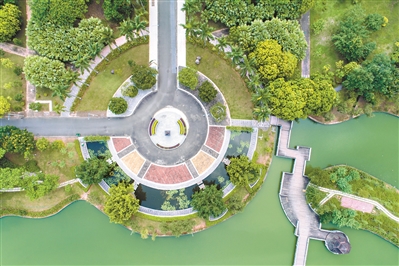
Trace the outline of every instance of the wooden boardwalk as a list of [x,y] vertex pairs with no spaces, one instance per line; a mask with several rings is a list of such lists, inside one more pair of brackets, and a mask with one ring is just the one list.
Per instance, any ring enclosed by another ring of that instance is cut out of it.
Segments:
[[306,202],[305,191],[310,180],[304,174],[306,162],[310,160],[311,152],[311,148],[298,146],[295,150],[288,148],[292,126],[292,122],[285,121],[272,116],[269,124],[280,127],[279,136],[279,140],[276,155],[283,157],[290,158],[295,160],[292,173],[283,173],[279,196],[282,207],[288,219],[296,228],[295,235],[298,237],[296,247],[294,265],[306,265],[306,261],[309,239],[313,239],[325,241],[327,237],[330,233],[341,233],[339,232],[331,232],[326,230],[322,230],[319,218],[313,211]]

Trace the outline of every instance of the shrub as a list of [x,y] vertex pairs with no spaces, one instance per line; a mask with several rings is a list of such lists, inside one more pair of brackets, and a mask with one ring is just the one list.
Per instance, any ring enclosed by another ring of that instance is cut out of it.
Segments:
[[22,40],[18,39],[19,38],[15,38],[14,37],[13,42],[15,45],[22,46],[23,45]]
[[19,10],[18,6],[11,4],[8,3],[3,6],[0,7],[0,42],[3,42],[10,41],[15,34],[20,30],[20,26],[21,22],[20,19],[21,15],[21,11]]
[[156,75],[158,72],[154,69],[150,67],[142,65],[138,65],[133,62],[132,65],[132,75],[131,79],[135,86],[139,89],[145,90],[151,88],[155,85],[156,81]]
[[23,97],[24,96],[20,93],[19,93],[14,96],[14,100],[20,102],[18,101],[22,101]]
[[83,138],[85,139],[84,140],[87,142],[103,141],[107,141],[111,138],[108,136],[87,136]]
[[226,118],[226,106],[219,102],[215,103],[210,109],[210,112],[212,116],[215,120],[216,122],[220,122]]
[[128,108],[128,104],[127,104],[126,100],[121,97],[115,97],[110,100],[109,107],[110,111],[115,114],[120,114],[124,113],[127,109]]
[[17,76],[20,76],[22,74],[23,70],[23,68],[19,66],[16,66],[13,71]]
[[195,89],[198,83],[198,79],[197,77],[196,70],[189,68],[186,67],[179,72],[178,79],[181,84],[193,90]]
[[41,138],[36,141],[36,147],[39,151],[43,151],[47,149],[50,145],[49,141],[45,138]]
[[122,95],[125,96],[133,98],[133,97],[137,96],[138,92],[138,88],[136,86],[132,86],[132,85],[126,88],[122,89]]
[[325,19],[318,19],[318,20],[314,22],[311,26],[311,29],[315,35],[321,34],[319,33],[323,30],[325,21],[323,20]]
[[63,141],[61,140],[55,140],[55,141],[51,143],[51,148],[54,150],[60,150],[65,147],[65,145]]
[[365,19],[365,24],[367,29],[372,31],[376,31],[380,29],[384,23],[384,18],[382,15],[378,14],[369,14]]
[[37,164],[39,163],[35,160],[27,160],[29,161],[25,162],[24,166],[22,167],[24,167],[26,171],[31,172],[39,172],[41,170]]
[[37,102],[34,102],[29,104],[29,108],[36,111],[40,111],[42,108],[42,104]]
[[216,96],[217,95],[217,91],[209,81],[205,81],[199,88],[199,96],[201,100],[207,103],[211,102]]

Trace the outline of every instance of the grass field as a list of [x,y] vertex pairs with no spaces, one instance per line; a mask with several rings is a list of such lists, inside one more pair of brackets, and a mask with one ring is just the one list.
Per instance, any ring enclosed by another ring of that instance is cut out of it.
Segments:
[[[133,60],[138,64],[147,65],[149,60],[149,46],[147,44],[138,46],[132,48],[122,54],[117,58],[109,62],[103,71],[93,78],[79,105],[77,106],[76,111],[91,111],[96,110],[103,111],[107,110],[109,102],[113,95],[119,87],[131,74],[131,70],[128,64],[128,60]],[[115,74],[111,74],[111,70],[114,70]]]
[[[343,19],[345,13],[355,6],[348,0],[344,1],[336,0],[322,0],[316,2],[315,6],[311,9],[311,25],[317,20],[322,19],[325,21],[324,28],[321,33],[317,35],[311,34],[311,74],[321,70],[324,65],[329,64],[335,70],[335,62],[343,59],[336,50],[331,40],[332,35],[336,32],[340,21]],[[392,52],[393,45],[395,41],[399,41],[399,0],[362,0],[361,5],[364,10],[366,15],[368,14],[377,13],[388,18],[389,22],[387,26],[370,35],[370,40],[376,42],[378,48],[367,58],[372,58],[375,54],[382,53],[388,53]]]
[[[25,97],[23,97],[22,101],[18,101],[14,100],[14,99],[17,94],[25,94],[26,83],[23,75],[18,76],[13,72],[14,68],[5,68],[0,63],[0,95],[7,97],[11,97],[11,111],[19,111],[19,108],[24,109],[25,101],[24,103]],[[15,66],[23,67],[24,62],[24,58],[20,56],[8,53],[7,52],[3,58],[8,58],[13,62]],[[5,89],[4,84],[11,82],[15,84],[13,88]]]
[[[242,79],[237,71],[236,72],[228,62],[209,50],[187,43],[187,66],[198,70],[208,77],[216,84],[223,94],[228,104],[232,118],[241,119],[252,119],[253,115],[252,114],[253,105],[251,101],[251,95]],[[198,66],[194,63],[197,56],[201,56],[201,62]]]

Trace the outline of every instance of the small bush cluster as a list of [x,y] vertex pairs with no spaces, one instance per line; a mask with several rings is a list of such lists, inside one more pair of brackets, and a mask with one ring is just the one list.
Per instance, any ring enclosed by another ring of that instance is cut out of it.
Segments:
[[37,102],[34,102],[29,104],[29,108],[32,110],[39,111],[41,111],[42,107],[42,104]]
[[133,98],[133,97],[137,96],[138,92],[138,88],[134,86],[130,86],[124,89],[122,89],[122,95],[124,96]]
[[107,141],[111,138],[108,136],[87,136],[83,138],[85,139],[84,140],[87,142],[105,141]]
[[181,84],[193,90],[195,89],[198,83],[198,78],[196,72],[196,70],[186,67],[187,68],[184,68],[179,72],[178,79]]
[[226,117],[226,106],[219,102],[215,103],[210,109],[210,112],[212,116],[215,120],[216,122],[220,122],[224,120]]
[[217,93],[217,91],[209,81],[205,81],[199,88],[199,95],[200,99],[206,103],[208,103],[212,101],[216,97]]
[[121,97],[115,97],[110,100],[109,107],[110,111],[115,114],[121,114],[125,112],[127,110],[128,106],[128,105],[125,99]]

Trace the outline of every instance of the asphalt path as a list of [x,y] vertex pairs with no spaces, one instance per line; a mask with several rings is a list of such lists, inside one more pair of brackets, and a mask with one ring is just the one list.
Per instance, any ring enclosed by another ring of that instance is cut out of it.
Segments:
[[[83,136],[88,135],[131,136],[134,144],[140,153],[150,161],[165,165],[171,165],[183,162],[194,156],[200,150],[206,139],[208,127],[206,115],[202,107],[192,95],[178,89],[177,76],[177,26],[177,1],[159,1],[158,22],[159,26],[158,31],[158,91],[145,97],[130,117],[122,118],[98,118],[94,117],[78,118],[59,117],[47,118],[4,119],[0,120],[0,126],[11,125],[26,129],[38,136],[74,136],[78,133]],[[148,131],[150,120],[156,112],[167,106],[172,106],[182,111],[188,119],[189,130],[185,142],[177,149],[169,151],[160,149],[154,145],[150,139]]]

